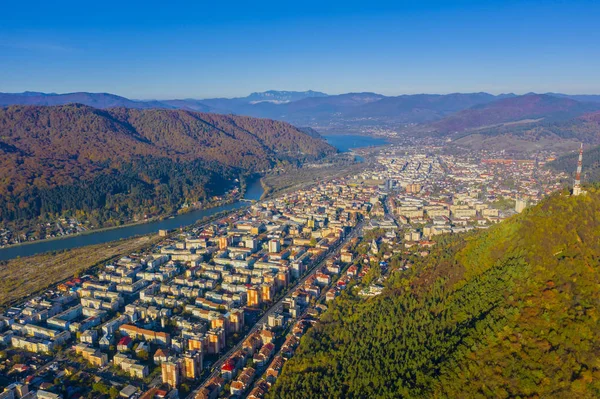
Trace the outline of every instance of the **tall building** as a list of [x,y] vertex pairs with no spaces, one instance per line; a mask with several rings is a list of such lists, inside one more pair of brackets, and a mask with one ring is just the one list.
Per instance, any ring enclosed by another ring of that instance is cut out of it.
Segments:
[[244,310],[242,309],[235,309],[230,312],[229,313],[229,326],[230,332],[236,333],[241,332],[244,326]]
[[261,284],[260,290],[261,292],[261,301],[264,302],[268,302],[272,301],[273,297],[273,290],[270,284]]
[[281,248],[280,245],[280,241],[276,239],[271,239],[273,240],[270,240],[268,245],[268,249],[270,253],[279,253]]
[[204,352],[205,350],[205,337],[203,336],[198,335],[188,338],[188,350],[191,351],[195,351]]
[[581,188],[581,182],[582,162],[583,148],[583,144],[581,143],[579,154],[578,162],[577,166],[576,175],[573,188],[572,195],[577,196],[583,193],[583,192]]
[[256,251],[258,246],[258,242],[257,242],[256,238],[250,237],[252,238],[246,238],[244,242],[246,248],[248,248],[252,250],[252,251]]
[[289,281],[289,275],[287,269],[285,272],[283,271],[278,272],[276,277],[277,285],[280,287],[285,287],[288,285]]
[[420,192],[422,187],[421,184],[415,183],[411,184],[409,184],[405,186],[406,193],[410,194],[414,193],[418,193]]
[[523,198],[517,198],[516,200],[515,211],[519,213],[521,213],[527,206],[527,200]]
[[184,373],[185,365],[183,359],[180,358],[170,357],[167,362],[163,362],[161,366],[162,378],[162,382],[169,385],[169,387],[174,388],[178,387],[181,382],[181,378]]
[[226,334],[224,329],[220,328],[210,329],[206,334],[207,340],[207,354],[216,354],[220,352],[224,348],[226,344]]
[[184,374],[185,378],[194,380],[199,377],[202,369],[203,357],[202,353],[198,352],[194,352],[190,353],[183,354],[184,366]]
[[227,314],[223,315],[221,315],[212,319],[210,324],[210,328],[213,329],[219,329],[219,328],[224,330],[227,331],[229,330],[229,319]]
[[226,249],[231,243],[231,241],[230,237],[226,236],[222,236],[220,237],[219,238],[219,249],[222,250]]
[[261,297],[260,292],[258,287],[254,286],[247,289],[247,305],[250,307],[258,306],[261,302]]

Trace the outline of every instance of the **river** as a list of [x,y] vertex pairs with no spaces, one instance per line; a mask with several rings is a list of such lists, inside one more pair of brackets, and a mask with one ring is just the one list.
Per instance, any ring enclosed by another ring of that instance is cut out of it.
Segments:
[[[239,201],[234,203],[208,209],[193,211],[162,220],[87,233],[56,239],[38,241],[0,249],[0,260],[6,260],[18,257],[24,257],[51,251],[70,249],[113,241],[157,232],[162,229],[168,230],[191,225],[201,219],[222,211],[228,211],[242,208],[248,205],[248,202]],[[329,143],[343,152],[347,152],[354,148],[381,145],[388,143],[385,139],[356,135],[329,135],[324,137]],[[263,189],[259,178],[248,181],[248,185],[244,198],[250,200],[259,200],[263,193]]]
[[[210,216],[222,211],[227,211],[242,208],[249,205],[249,202],[240,201],[208,209],[193,211],[162,220],[105,230],[70,236],[64,238],[39,241],[0,249],[0,260],[5,260],[37,254],[51,251],[69,249],[108,242],[156,232],[162,229],[173,229],[190,225],[205,217]],[[249,180],[244,198],[250,200],[259,200],[263,193],[263,189],[259,178]]]

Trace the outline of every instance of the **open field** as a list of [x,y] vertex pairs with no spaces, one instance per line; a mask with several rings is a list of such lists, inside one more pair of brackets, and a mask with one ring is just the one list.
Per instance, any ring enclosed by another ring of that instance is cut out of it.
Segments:
[[360,172],[365,168],[365,164],[356,163],[344,165],[334,164],[330,166],[312,167],[305,167],[288,171],[282,174],[267,175],[261,180],[264,190],[263,198],[270,196],[276,195],[298,189],[305,185],[319,182],[331,178],[344,176]]
[[519,153],[537,151],[542,149],[549,150],[553,150],[559,152],[567,152],[577,149],[579,145],[579,141],[575,139],[562,139],[554,137],[544,137],[538,140],[531,140],[508,134],[494,136],[490,136],[474,133],[475,134],[466,135],[454,141],[453,144],[472,148],[474,150],[479,151],[483,149],[504,150],[513,153]]
[[54,253],[47,253],[23,258],[19,258],[0,262],[0,308],[4,308],[24,299],[28,296],[35,294],[61,281],[71,277],[77,273],[82,274],[96,265],[104,263],[117,256],[138,250],[155,244],[161,239],[157,235],[132,238],[125,240],[72,249]]

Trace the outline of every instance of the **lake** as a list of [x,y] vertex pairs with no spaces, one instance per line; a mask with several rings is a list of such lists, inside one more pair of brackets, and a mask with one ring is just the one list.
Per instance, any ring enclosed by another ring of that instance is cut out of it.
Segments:
[[378,146],[387,144],[389,142],[383,138],[367,136],[355,135],[327,135],[322,137],[324,137],[328,143],[337,148],[342,152],[349,152],[353,148],[357,148],[373,146]]
[[[165,229],[169,230],[191,225],[203,218],[222,211],[228,211],[242,208],[248,206],[249,202],[240,201],[233,203],[213,208],[193,211],[162,220],[101,231],[78,235],[67,236],[63,238],[51,240],[44,240],[0,249],[0,260],[5,260],[57,250],[71,249],[89,245],[100,244],[145,234],[156,233],[160,230]],[[263,193],[263,189],[259,178],[249,180],[244,198],[248,200],[259,200]]]

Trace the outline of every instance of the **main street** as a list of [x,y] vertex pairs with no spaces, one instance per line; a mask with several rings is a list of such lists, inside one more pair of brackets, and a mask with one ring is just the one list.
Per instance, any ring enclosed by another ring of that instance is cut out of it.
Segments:
[[[316,298],[315,305],[319,303],[324,299],[329,288],[333,287],[339,279],[347,269],[349,265],[347,265],[339,275],[327,286],[322,289],[320,295]],[[316,306],[306,306],[302,311],[294,320],[301,320],[308,314],[310,309],[314,310]],[[260,368],[256,370],[260,372],[256,374],[263,377],[270,364],[270,362]],[[362,230],[362,225],[360,228],[356,228],[352,233],[352,237],[347,237],[349,239],[361,234]],[[246,398],[252,389],[248,387],[248,389],[245,393],[241,395],[242,398]],[[274,357],[281,353],[281,346],[277,349],[277,353]],[[253,383],[255,387],[257,382],[261,377],[257,377]],[[287,328],[289,332],[290,327],[291,329],[291,324]]]
[[242,339],[235,345],[225,353],[213,364],[211,373],[206,376],[195,389],[190,392],[186,399],[193,399],[206,381],[208,381],[219,374],[221,365],[234,353],[241,349],[243,343],[246,339],[264,326],[267,322],[269,316],[280,309],[286,298],[290,297],[297,288],[305,283],[307,279],[314,275],[319,268],[323,266],[328,259],[336,254],[348,241],[357,236],[362,231],[363,221],[360,221],[349,234],[344,237],[335,247],[331,248],[322,259],[314,264],[307,272],[304,277],[300,279],[292,286],[288,288],[286,294],[279,300],[271,305]]

